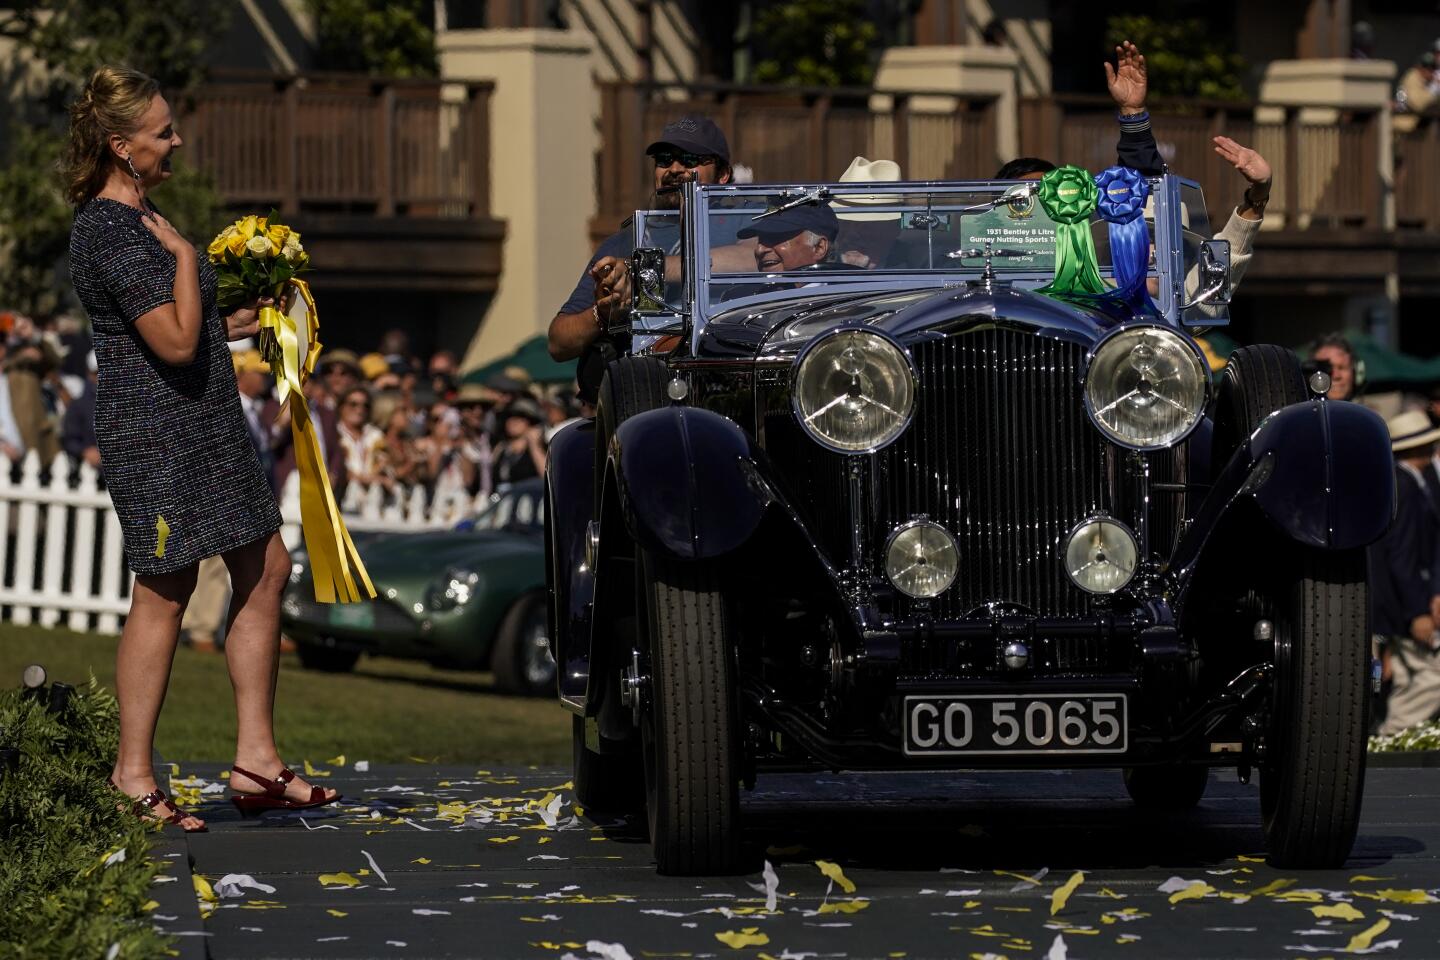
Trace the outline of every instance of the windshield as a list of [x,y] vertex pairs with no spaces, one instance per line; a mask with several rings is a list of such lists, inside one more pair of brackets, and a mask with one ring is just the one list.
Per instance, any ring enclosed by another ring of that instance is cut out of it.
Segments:
[[471,525],[472,530],[540,529],[544,524],[542,489],[537,483],[509,487],[494,495],[488,505],[475,516]]
[[[876,193],[877,184],[790,188],[711,188],[706,191],[706,243],[710,251],[708,285],[711,304],[824,283],[878,280],[891,275],[932,275],[936,279],[974,277],[985,268],[987,249],[993,271],[1009,280],[1038,286],[1050,281],[1054,270],[1057,226],[1035,198],[1035,182],[935,186],[903,184],[885,185],[896,192]],[[1092,217],[1091,232],[1101,276],[1109,276],[1108,224]]]

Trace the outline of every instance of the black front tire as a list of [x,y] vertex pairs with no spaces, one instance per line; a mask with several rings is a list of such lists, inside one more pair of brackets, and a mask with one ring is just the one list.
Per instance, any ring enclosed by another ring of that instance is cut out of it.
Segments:
[[1217,477],[1233,455],[1268,415],[1284,407],[1307,400],[1308,394],[1298,358],[1286,348],[1269,344],[1241,347],[1232,353],[1220,379],[1214,407],[1211,464]]
[[668,875],[710,875],[736,872],[739,866],[740,826],[738,789],[741,763],[729,624],[720,572],[713,562],[685,562],[646,552],[643,556],[642,594],[648,608],[649,689],[641,726],[649,830],[659,872]]
[[556,695],[556,666],[549,638],[550,617],[547,608],[547,598],[545,592],[535,591],[520,597],[506,613],[498,632],[491,664],[497,689],[502,692],[530,696]]
[[296,651],[303,666],[308,669],[333,673],[343,673],[352,671],[358,662],[359,652],[337,649],[304,642],[297,644]]
[[1182,812],[1196,806],[1202,798],[1209,780],[1209,769],[1203,765],[1168,765],[1124,768],[1124,783],[1128,793],[1137,806],[1145,809],[1164,812]]
[[1367,739],[1367,678],[1369,638],[1366,554],[1361,550],[1338,553],[1298,549],[1297,574],[1276,596],[1276,651],[1270,726],[1261,773],[1261,810],[1272,865],[1285,868],[1339,868],[1345,863],[1357,835],[1364,782]]

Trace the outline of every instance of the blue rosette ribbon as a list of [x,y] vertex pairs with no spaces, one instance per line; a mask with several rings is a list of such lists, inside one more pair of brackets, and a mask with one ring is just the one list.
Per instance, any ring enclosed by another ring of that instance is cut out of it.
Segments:
[[1122,166],[1111,166],[1095,177],[1099,195],[1097,208],[1101,218],[1107,222],[1113,271],[1117,286],[1111,295],[1142,309],[1157,310],[1146,288],[1149,259],[1150,238],[1142,213],[1151,190],[1148,180],[1136,170]]

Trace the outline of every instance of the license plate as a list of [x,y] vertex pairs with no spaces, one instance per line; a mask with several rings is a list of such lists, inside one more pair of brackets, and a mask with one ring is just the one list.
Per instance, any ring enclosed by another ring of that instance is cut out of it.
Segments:
[[368,629],[373,628],[375,620],[374,606],[370,602],[330,604],[329,621],[332,626],[356,629]]
[[906,696],[904,754],[912,756],[1124,753],[1128,744],[1128,702],[1126,694],[1060,694],[933,696]]

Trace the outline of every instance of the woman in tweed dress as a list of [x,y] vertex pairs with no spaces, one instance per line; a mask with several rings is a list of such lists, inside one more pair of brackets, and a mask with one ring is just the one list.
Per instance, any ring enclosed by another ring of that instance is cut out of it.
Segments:
[[223,320],[216,306],[217,277],[210,265],[146,200],[147,191],[170,177],[171,154],[183,144],[155,81],[135,71],[106,67],[96,72],[71,110],[70,140],[66,160],[67,191],[76,208],[70,243],[72,281],[92,322],[98,369],[95,428],[106,480],[122,528],[126,560],[137,576],[116,660],[121,739],[111,782],[136,801],[136,811],[194,831],[205,829],[203,821],[176,809],[156,786],[151,760],[155,726],[163,702],[183,613],[195,584],[199,560],[220,554],[229,570],[233,591],[225,649],[236,702],[238,733],[232,787],[243,810],[255,805],[293,808],[331,802],[337,796],[296,779],[279,758],[271,729],[279,643],[279,603],[291,563],[279,534],[280,514],[247,432],[226,340],[255,334],[259,304],[247,305]]

